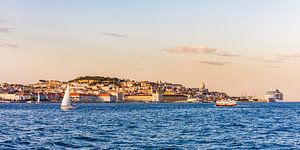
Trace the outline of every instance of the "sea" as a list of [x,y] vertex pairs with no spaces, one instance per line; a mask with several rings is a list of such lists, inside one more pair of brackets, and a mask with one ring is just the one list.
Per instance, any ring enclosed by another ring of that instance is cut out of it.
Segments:
[[51,150],[56,149],[300,149],[300,103],[240,103],[235,107],[217,107],[210,103],[132,103],[108,103],[86,104],[77,104],[77,109],[70,111],[62,111],[59,104],[48,103],[36,104],[14,104],[0,104],[0,149],[47,149]]

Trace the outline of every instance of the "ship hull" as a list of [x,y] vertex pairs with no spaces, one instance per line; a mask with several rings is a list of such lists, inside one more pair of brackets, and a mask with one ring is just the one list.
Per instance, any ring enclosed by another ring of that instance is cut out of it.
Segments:
[[283,102],[283,100],[281,99],[268,98],[267,101],[268,102]]
[[229,106],[227,107],[237,106],[237,104],[217,104],[215,105],[219,107],[222,106]]
[[227,106],[232,107],[230,106],[235,106],[238,104],[234,101],[230,100],[224,100],[226,101],[222,100],[224,101],[218,101],[216,102],[216,106]]
[[275,102],[283,102],[283,100],[275,100]]

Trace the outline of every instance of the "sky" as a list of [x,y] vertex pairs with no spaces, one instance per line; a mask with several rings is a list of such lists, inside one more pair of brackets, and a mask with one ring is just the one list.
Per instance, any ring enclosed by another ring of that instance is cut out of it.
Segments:
[[109,76],[139,80],[163,81],[183,84],[188,87],[199,87],[203,81],[210,90],[222,91],[234,96],[239,96],[243,93],[255,96],[263,96],[266,91],[272,89],[280,89],[284,94],[286,100],[300,100],[300,16],[300,1],[296,0],[191,0],[55,0],[48,1],[44,0],[0,0],[0,82],[17,83],[34,83],[41,79],[51,79],[67,81],[78,76],[89,75]]

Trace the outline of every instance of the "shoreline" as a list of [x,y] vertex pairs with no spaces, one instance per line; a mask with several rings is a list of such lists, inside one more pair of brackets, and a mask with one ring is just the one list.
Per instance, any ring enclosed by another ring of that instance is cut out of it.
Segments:
[[[141,102],[136,101],[132,102],[126,101],[122,102],[72,102],[75,104],[98,104],[96,103],[103,104],[111,104],[128,103],[132,104],[136,103],[153,104],[167,104],[178,103],[195,104],[200,104],[198,103],[205,104],[213,104],[216,102],[185,102],[181,101],[177,102],[145,102],[139,101]],[[16,102],[18,101],[5,101],[1,100],[0,103],[1,104],[51,104],[51,103],[55,104],[59,104],[61,103],[60,101],[54,102],[48,101],[37,103],[34,101]],[[238,101],[238,103],[300,103],[300,101],[293,101],[275,102],[254,102]]]

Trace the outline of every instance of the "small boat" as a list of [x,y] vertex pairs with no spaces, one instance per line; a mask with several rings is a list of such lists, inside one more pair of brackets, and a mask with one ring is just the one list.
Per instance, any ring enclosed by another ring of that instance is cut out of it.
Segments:
[[40,93],[38,93],[38,95],[36,103],[38,104],[42,101],[40,101],[41,97],[40,98]]
[[65,111],[75,109],[76,107],[74,104],[73,106],[71,101],[70,94],[70,89],[68,84],[65,92],[64,97],[61,104],[61,109]]
[[220,100],[216,101],[216,106],[236,106],[237,105],[236,101],[229,99],[225,100]]

